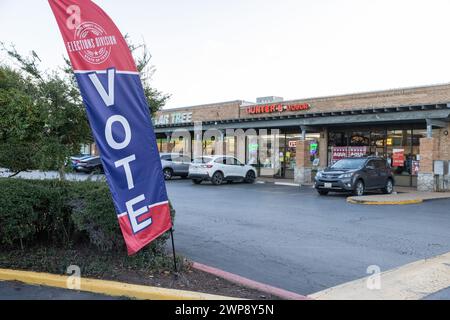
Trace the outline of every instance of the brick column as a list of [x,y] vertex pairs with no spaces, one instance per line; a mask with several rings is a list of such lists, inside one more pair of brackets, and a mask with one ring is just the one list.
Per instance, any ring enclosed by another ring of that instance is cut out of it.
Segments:
[[319,167],[322,168],[326,168],[328,165],[327,159],[328,153],[328,131],[325,127],[321,132],[321,136],[319,142],[319,160],[320,158]]
[[296,183],[303,184],[311,183],[311,170],[312,164],[310,160],[309,149],[309,141],[299,140],[296,145],[296,164],[294,176],[294,180]]
[[437,153],[434,147],[435,145],[435,138],[420,138],[420,164],[418,176],[418,185],[417,187],[419,191],[434,191],[433,161],[436,159]]

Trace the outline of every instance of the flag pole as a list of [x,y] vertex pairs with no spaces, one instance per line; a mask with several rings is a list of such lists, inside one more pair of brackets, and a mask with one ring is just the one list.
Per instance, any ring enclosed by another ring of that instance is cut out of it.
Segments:
[[176,255],[174,241],[173,231],[173,227],[171,227],[170,230],[172,246],[173,256],[174,270],[176,274],[177,272],[177,268]]

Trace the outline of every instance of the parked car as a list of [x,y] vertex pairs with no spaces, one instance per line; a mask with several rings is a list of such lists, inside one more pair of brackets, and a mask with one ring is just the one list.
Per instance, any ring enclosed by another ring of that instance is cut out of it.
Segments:
[[390,166],[386,160],[378,157],[360,157],[356,158],[343,158],[324,170],[317,173],[315,177],[315,187],[320,195],[327,195],[330,191],[345,192],[351,192],[358,196],[362,196],[366,190],[372,190],[381,189],[384,193],[389,194],[393,192],[394,185],[395,181]]
[[193,160],[189,169],[189,176],[195,184],[199,184],[203,181],[210,181],[215,185],[220,185],[224,181],[230,182],[237,181],[243,181],[247,183],[253,183],[255,180],[257,175],[256,170],[252,166],[241,163],[239,160],[233,157],[224,155],[216,155],[214,156],[204,156]]
[[177,176],[184,178],[187,178],[189,171],[189,166],[191,161],[190,157],[178,154],[168,153],[161,153],[160,156],[162,168],[165,180],[170,180],[172,177]]
[[104,172],[103,166],[102,164],[99,156],[93,156],[95,157],[90,157],[79,161],[76,165],[74,169],[78,172],[92,173],[92,172],[96,171],[100,173]]
[[71,167],[74,168],[75,168],[80,161],[93,157],[91,155],[85,154],[79,154],[81,155],[72,156],[70,157]]

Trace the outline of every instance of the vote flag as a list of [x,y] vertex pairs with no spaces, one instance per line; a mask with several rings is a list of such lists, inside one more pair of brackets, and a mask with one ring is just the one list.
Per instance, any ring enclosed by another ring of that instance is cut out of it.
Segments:
[[129,254],[133,254],[172,227],[169,205],[155,136],[145,95],[135,63],[125,40],[113,22],[101,8],[89,0],[49,0],[50,6],[55,16],[65,44],[81,93],[95,141],[100,152],[100,156],[116,210],[120,226]]

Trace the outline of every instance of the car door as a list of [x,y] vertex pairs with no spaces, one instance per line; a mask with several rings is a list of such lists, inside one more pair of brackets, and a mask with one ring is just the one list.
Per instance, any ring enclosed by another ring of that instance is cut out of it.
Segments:
[[240,162],[237,158],[232,158],[234,159],[235,169],[235,175],[241,177],[245,177],[246,173],[246,169],[244,164]]
[[183,157],[179,155],[172,155],[172,168],[175,174],[180,175],[180,174],[184,174],[187,169],[185,169],[185,165],[186,166],[183,162]]
[[214,167],[215,171],[221,171],[225,177],[229,176],[231,171],[230,170],[229,165],[227,165],[227,159],[224,157],[219,157],[214,160]]
[[387,180],[390,175],[389,169],[385,160],[377,160],[376,163],[377,163],[378,183],[378,187],[382,188],[386,186]]
[[236,158],[232,157],[226,157],[227,161],[226,159],[227,172],[228,171],[230,176],[237,177],[241,177],[242,175],[242,168],[239,161]]
[[183,175],[187,175],[189,171],[189,167],[191,162],[190,157],[186,156],[181,156],[180,158],[181,162],[180,167],[180,174]]
[[375,160],[369,160],[366,164],[364,168],[365,178],[365,185],[366,189],[372,189],[377,187],[378,183],[379,183],[377,170]]

